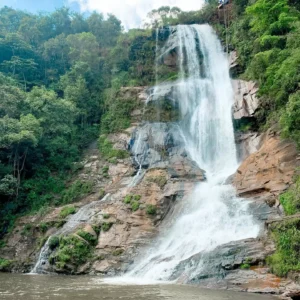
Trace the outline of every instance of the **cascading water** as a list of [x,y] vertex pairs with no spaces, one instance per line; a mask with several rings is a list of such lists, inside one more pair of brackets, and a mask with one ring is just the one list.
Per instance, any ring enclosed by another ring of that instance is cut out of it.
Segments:
[[[207,182],[199,184],[192,193],[173,225],[166,233],[162,234],[147,254],[146,258],[142,258],[125,277],[133,277],[146,280],[173,280],[176,268],[183,261],[198,253],[207,253],[219,246],[230,242],[258,236],[259,226],[247,211],[248,203],[242,199],[238,199],[232,186],[224,184],[225,180],[237,169],[237,162],[231,113],[233,101],[233,93],[229,73],[227,59],[213,30],[207,25],[179,25],[169,39],[174,43],[174,33],[177,40],[178,65],[180,70],[179,79],[173,85],[173,97],[179,104],[181,115],[181,120],[178,125],[188,153],[198,166],[206,171]],[[189,270],[189,265],[184,272],[190,276],[195,272],[201,273],[204,264],[200,261],[197,266]],[[159,86],[155,89],[159,94]],[[167,44],[163,49],[169,49]]]

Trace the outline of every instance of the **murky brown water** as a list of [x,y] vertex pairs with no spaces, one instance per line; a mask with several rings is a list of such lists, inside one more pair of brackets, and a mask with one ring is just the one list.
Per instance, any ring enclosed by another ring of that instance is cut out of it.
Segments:
[[242,293],[237,293],[225,291],[220,291],[201,289],[196,287],[175,285],[119,285],[103,284],[99,278],[91,277],[44,276],[4,274],[0,274],[0,299],[15,300],[27,300],[44,299],[59,300],[63,299],[70,300],[115,300],[119,299],[126,300],[155,300],[159,299],[186,300],[272,300],[277,299],[271,296],[265,296]]

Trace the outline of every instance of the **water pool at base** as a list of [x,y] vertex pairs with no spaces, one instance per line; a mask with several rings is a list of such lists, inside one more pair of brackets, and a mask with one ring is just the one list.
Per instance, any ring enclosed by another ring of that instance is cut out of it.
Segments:
[[0,300],[39,300],[37,299],[50,300],[115,300],[119,299],[126,300],[163,300],[167,299],[178,300],[273,300],[277,298],[267,295],[259,295],[233,292],[221,290],[211,290],[198,288],[193,286],[177,285],[121,285],[116,284],[112,285],[103,283],[101,279],[97,277],[81,276],[77,277],[67,276],[54,276],[32,275],[0,274]]

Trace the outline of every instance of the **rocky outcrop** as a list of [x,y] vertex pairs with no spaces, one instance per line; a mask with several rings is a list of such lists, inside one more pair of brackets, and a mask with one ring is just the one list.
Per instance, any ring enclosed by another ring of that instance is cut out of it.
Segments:
[[243,118],[252,118],[259,107],[259,100],[257,96],[258,88],[255,82],[251,81],[237,80],[232,80],[232,83],[234,91],[234,98],[233,115],[235,120],[240,120]]
[[300,158],[295,146],[292,142],[281,140],[277,133],[270,131],[265,138],[259,150],[248,157],[240,166],[234,178],[233,183],[237,190],[238,195],[244,197],[253,197],[267,202],[271,206],[278,204],[278,195],[287,189],[292,184],[295,168],[300,165]]
[[241,162],[255,152],[258,151],[261,146],[262,141],[263,142],[265,135],[257,132],[245,132],[247,133],[240,132],[236,132],[235,136],[236,146],[237,146],[238,160]]
[[[195,284],[206,287],[218,288],[222,287],[240,291],[245,291],[256,282],[261,281],[261,285],[256,285],[257,291],[263,292],[262,290],[263,282],[270,281],[270,276],[277,279],[277,277],[269,274],[266,272],[259,274],[258,269],[261,270],[264,263],[265,257],[272,253],[274,250],[274,245],[268,241],[263,239],[248,239],[243,241],[232,242],[228,244],[220,246],[208,253],[200,253],[181,263],[174,274],[174,278],[179,278],[180,282]],[[184,269],[187,264],[192,268],[191,277],[184,273]],[[273,293],[279,293],[279,285],[273,289]],[[251,265],[261,266],[259,267],[251,268]]]
[[229,62],[229,68],[230,70],[234,70],[237,66],[239,66],[238,60],[238,56],[237,51],[231,51],[229,54],[228,60]]

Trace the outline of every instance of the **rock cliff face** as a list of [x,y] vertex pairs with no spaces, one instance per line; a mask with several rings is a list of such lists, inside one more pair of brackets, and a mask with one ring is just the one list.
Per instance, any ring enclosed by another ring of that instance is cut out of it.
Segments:
[[232,80],[232,84],[235,92],[235,98],[233,110],[234,110],[234,119],[239,120],[243,118],[249,118],[253,117],[259,106],[259,100],[256,94],[258,90],[258,88],[255,82],[250,81],[250,82],[242,80]]
[[234,178],[233,182],[237,189],[238,195],[244,197],[259,198],[267,202],[270,206],[279,205],[278,200],[278,195],[285,191],[292,183],[293,176],[295,172],[295,168],[300,165],[300,157],[293,142],[282,141],[276,133],[270,131],[265,135],[260,149],[246,158],[239,168]]

